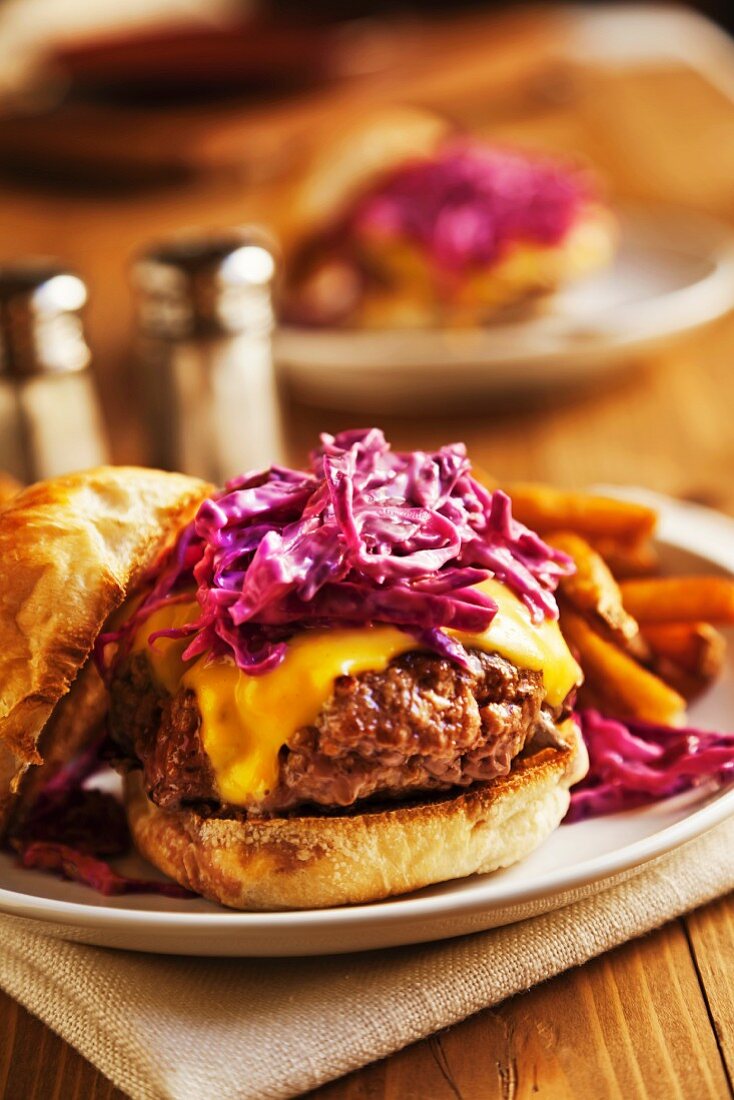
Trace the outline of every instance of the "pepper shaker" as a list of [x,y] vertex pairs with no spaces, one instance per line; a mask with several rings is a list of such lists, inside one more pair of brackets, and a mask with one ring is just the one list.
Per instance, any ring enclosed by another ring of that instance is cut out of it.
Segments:
[[81,313],[88,296],[82,279],[49,260],[32,260],[0,266],[0,467],[25,483],[105,463],[108,455],[96,393],[89,368],[90,353],[85,339]]
[[283,460],[283,436],[271,345],[273,324],[272,288],[276,272],[275,252],[269,239],[261,230],[245,228],[209,233],[187,233],[150,247],[133,265],[132,276],[138,299],[139,337],[139,366],[154,461],[160,466],[203,477],[220,484],[243,472]]

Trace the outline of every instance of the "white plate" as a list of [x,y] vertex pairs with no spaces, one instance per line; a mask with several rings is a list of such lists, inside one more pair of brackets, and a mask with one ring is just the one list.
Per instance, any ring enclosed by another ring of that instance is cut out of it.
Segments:
[[[51,935],[87,943],[152,952],[223,956],[313,955],[379,948],[451,937],[500,925],[559,907],[637,873],[645,864],[706,831],[734,811],[734,789],[720,790],[708,787],[653,807],[561,827],[527,861],[507,870],[432,887],[404,897],[370,905],[298,912],[241,913],[225,910],[203,900],[181,901],[145,896],[106,900],[87,888],[16,868],[10,855],[0,855],[0,910],[28,919]],[[660,542],[666,564],[674,571],[734,571],[734,522],[713,512],[636,491],[624,494],[648,499],[661,510]],[[709,728],[730,729],[734,723],[734,650],[731,646],[725,675],[691,713],[692,721]],[[131,859],[125,869],[131,873],[154,874],[142,861]]]
[[556,295],[547,313],[525,321],[470,329],[357,331],[281,327],[275,335],[275,357],[291,391],[299,400],[326,407],[353,408],[363,414],[388,413],[408,409],[412,412],[459,407],[498,395],[590,382],[602,374],[623,368],[636,355],[723,315],[734,306],[734,238],[726,225],[682,211],[659,209],[621,214],[619,251],[611,267]]

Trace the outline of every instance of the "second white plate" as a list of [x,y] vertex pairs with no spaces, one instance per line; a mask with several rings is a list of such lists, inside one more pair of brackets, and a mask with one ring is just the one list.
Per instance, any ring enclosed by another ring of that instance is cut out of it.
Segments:
[[619,250],[611,267],[557,295],[546,313],[524,321],[472,329],[414,330],[321,330],[282,326],[275,336],[275,357],[292,393],[301,401],[325,407],[352,408],[364,414],[445,410],[447,406],[465,407],[483,398],[588,382],[598,376],[624,367],[632,356],[719,317],[734,307],[734,238],[726,225],[682,211],[659,209],[621,214]]

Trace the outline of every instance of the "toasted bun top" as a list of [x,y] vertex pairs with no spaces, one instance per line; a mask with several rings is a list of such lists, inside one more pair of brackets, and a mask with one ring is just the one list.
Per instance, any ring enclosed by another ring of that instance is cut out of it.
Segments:
[[16,790],[21,775],[29,765],[43,763],[38,740],[57,703],[67,694],[106,620],[119,606],[210,489],[205,483],[185,476],[147,469],[104,467],[35,484],[19,494],[0,511],[0,831],[7,813],[8,793]]
[[292,214],[296,235],[316,232],[340,216],[354,198],[378,179],[407,160],[430,156],[453,128],[447,120],[427,110],[397,106],[370,114],[358,124],[336,133],[331,141],[324,145],[314,158],[295,195]]

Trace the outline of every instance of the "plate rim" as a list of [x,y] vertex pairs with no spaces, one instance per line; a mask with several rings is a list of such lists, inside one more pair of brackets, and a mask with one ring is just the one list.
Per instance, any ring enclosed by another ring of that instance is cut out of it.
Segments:
[[[180,933],[214,932],[219,928],[246,934],[305,932],[316,924],[322,934],[331,929],[338,933],[364,921],[385,929],[400,924],[508,910],[569,893],[638,869],[701,835],[734,814],[734,787],[726,789],[678,821],[618,849],[588,858],[573,868],[555,869],[503,892],[500,880],[489,874],[464,896],[452,892],[451,886],[465,883],[466,879],[449,880],[447,892],[441,895],[396,897],[373,903],[320,909],[244,912],[224,909],[215,912],[191,913],[170,910],[132,909],[42,897],[0,887],[0,912],[49,924],[61,924],[104,931],[125,926],[131,933],[142,929]],[[695,554],[734,574],[734,519],[711,509],[679,501],[653,491],[629,487],[603,485],[592,490],[656,506],[659,512],[658,542]],[[628,813],[645,814],[645,808]]]

